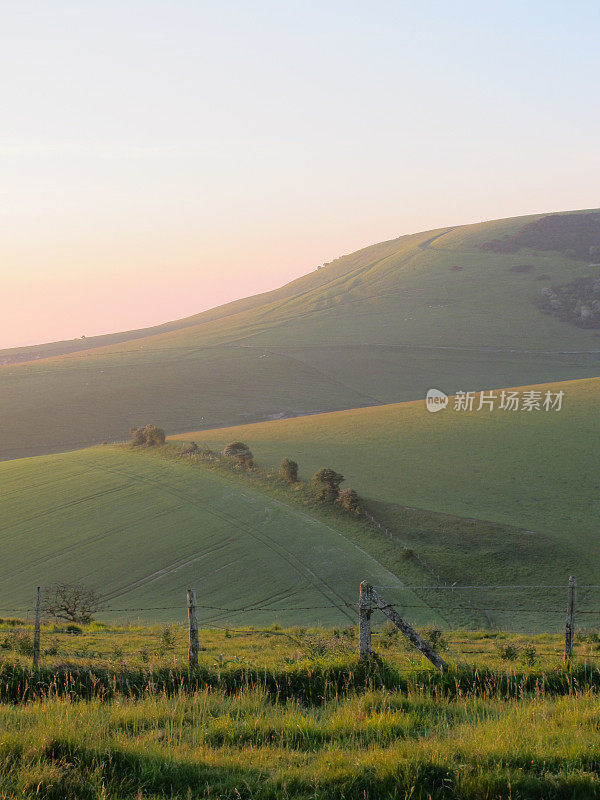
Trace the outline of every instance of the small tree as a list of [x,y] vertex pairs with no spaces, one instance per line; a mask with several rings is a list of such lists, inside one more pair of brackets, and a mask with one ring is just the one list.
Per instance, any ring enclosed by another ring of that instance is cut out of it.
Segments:
[[132,446],[140,446],[146,443],[145,439],[144,428],[142,427],[133,427],[130,429],[131,441]]
[[166,438],[164,430],[152,424],[148,424],[141,427],[133,427],[129,430],[132,437],[131,444],[135,446],[146,445],[146,446],[165,445]]
[[297,482],[298,478],[298,463],[288,458],[284,458],[281,463],[280,471],[284,479],[291,483]]
[[340,484],[344,481],[344,477],[340,474],[329,468],[320,468],[313,476],[311,482],[316,499],[322,502],[329,502],[333,503],[338,497],[340,489]]
[[251,468],[254,464],[253,455],[247,444],[237,441],[229,444],[223,449],[223,456],[229,458],[235,459],[240,467]]
[[145,425],[146,442],[147,446],[164,445],[166,438],[164,430],[154,425]]
[[359,496],[355,490],[350,488],[345,489],[340,491],[339,492],[336,502],[340,504],[340,506],[349,512],[357,516],[361,516],[362,512],[360,505],[360,500]]
[[95,591],[80,584],[73,584],[58,582],[49,587],[45,593],[42,606],[44,613],[58,619],[81,624],[87,624],[92,621],[94,613],[100,611],[103,605],[101,597]]

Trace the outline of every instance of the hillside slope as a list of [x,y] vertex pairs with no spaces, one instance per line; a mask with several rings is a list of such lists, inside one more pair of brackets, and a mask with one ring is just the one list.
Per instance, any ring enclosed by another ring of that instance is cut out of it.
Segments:
[[[234,303],[167,326],[86,342],[88,349],[1,369],[0,417],[3,421],[0,458],[11,458],[78,447],[124,436],[130,426],[150,419],[163,425],[169,432],[200,427],[215,427],[277,417],[417,399],[432,385],[448,392],[596,376],[600,367],[599,331],[575,326],[542,312],[535,304],[543,287],[597,276],[599,267],[559,250],[523,250],[500,252],[483,248],[486,243],[509,239],[544,215],[424,232],[375,245],[338,260],[274,292]],[[39,354],[61,353],[68,345],[44,348]],[[594,211],[570,216],[596,219]],[[5,362],[15,358],[5,352]]]
[[[576,574],[581,584],[595,584],[600,545],[597,537],[599,460],[594,446],[600,431],[600,378],[534,387],[533,391],[565,392],[561,411],[444,411],[429,415],[422,401],[374,407],[182,435],[176,439],[205,441],[216,450],[235,438],[250,443],[259,466],[277,466],[284,455],[298,460],[305,481],[318,466],[333,466],[362,494],[368,510],[393,533],[391,539],[370,523],[307,505],[292,487],[274,492],[261,483],[261,472],[223,474],[213,462],[184,458],[174,444],[152,452],[112,446],[0,463],[3,500],[0,506],[0,540],[2,547],[0,614],[30,609],[34,587],[62,579],[79,580],[98,588],[108,599],[107,617],[171,620],[185,617],[185,588],[195,584],[201,599],[203,624],[271,624],[275,619],[290,624],[351,623],[358,581],[369,578],[414,622],[439,620],[446,624],[555,631],[564,623],[564,588],[568,574]],[[577,605],[582,614],[597,606],[595,590],[581,588]],[[540,584],[555,587],[547,590],[523,588]],[[471,585],[497,586],[482,592]]]
[[[596,446],[600,436],[600,378],[516,389],[521,396],[527,391],[564,393],[562,410],[547,411],[454,410],[452,400],[447,409],[431,415],[422,401],[351,410],[293,419],[180,435],[176,439],[199,441],[216,450],[233,439],[248,443],[259,462],[275,466],[285,457],[296,459],[305,480],[320,466],[329,466],[344,474],[347,483],[363,496],[374,515],[394,532],[398,547],[409,547],[427,562],[433,574],[449,584],[564,584],[570,573],[577,575],[581,583],[596,584],[597,565],[600,559],[600,541],[597,528],[600,511],[600,458]],[[536,593],[515,598],[521,607],[542,607],[549,602],[563,614],[563,591],[543,599]],[[473,604],[504,605],[510,600],[495,593],[470,598]]]
[[[329,523],[298,507],[289,506],[235,479],[123,449],[105,447],[59,455],[11,461],[0,464],[3,497],[0,509],[0,538],[2,553],[0,572],[0,614],[23,613],[31,606],[37,585],[47,586],[56,580],[79,581],[98,590],[107,600],[107,618],[162,620],[186,619],[185,591],[190,585],[198,589],[200,622],[246,624],[282,622],[290,624],[354,624],[355,615],[345,602],[355,603],[360,579],[401,585],[395,575]],[[231,613],[222,609],[249,607],[247,612]]]

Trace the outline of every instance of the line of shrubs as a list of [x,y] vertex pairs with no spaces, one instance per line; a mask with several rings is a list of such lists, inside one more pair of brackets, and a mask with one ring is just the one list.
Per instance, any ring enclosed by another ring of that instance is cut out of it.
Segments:
[[[361,501],[357,492],[351,488],[342,489],[341,485],[345,479],[343,475],[328,467],[322,467],[313,474],[310,483],[312,493],[316,500],[324,504],[335,504],[356,516],[362,516]],[[152,424],[130,428],[131,439],[130,444],[135,447],[144,447],[163,446],[166,441],[165,430]],[[248,445],[240,441],[234,441],[225,446],[221,454],[225,458],[232,462],[240,469],[251,469],[255,467],[254,455]],[[285,457],[280,464],[280,476],[289,483],[297,483],[299,468],[297,461]],[[194,441],[182,445],[181,456],[199,456],[208,460],[213,459],[217,455],[207,447],[200,448]]]
[[[357,516],[361,516],[360,498],[357,492],[351,488],[341,489],[341,484],[345,481],[344,476],[332,469],[323,467],[316,471],[311,479],[310,486],[315,499],[324,504],[337,504],[347,511]],[[233,461],[237,467],[244,469],[252,469],[255,465],[254,456],[248,445],[239,441],[234,441],[227,445],[222,452],[223,457]],[[284,458],[281,463],[279,472],[282,478],[289,483],[298,483],[299,466],[297,462],[289,458]],[[182,447],[181,454],[186,456],[199,455],[208,458],[216,456],[207,448],[199,448],[195,442],[191,442]]]

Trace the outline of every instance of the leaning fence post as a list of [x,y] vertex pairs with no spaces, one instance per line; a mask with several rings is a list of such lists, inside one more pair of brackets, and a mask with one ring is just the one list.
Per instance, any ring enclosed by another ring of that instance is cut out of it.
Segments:
[[41,587],[37,586],[37,590],[36,603],[33,647],[33,666],[35,670],[39,669],[40,665],[41,641]]
[[371,654],[371,596],[372,588],[367,582],[363,581],[360,585],[359,604],[359,660],[367,660]]
[[199,644],[197,615],[196,611],[197,603],[195,589],[187,589],[187,600],[189,627],[189,663],[191,667],[198,667],[198,662]]
[[565,642],[564,661],[570,661],[572,657],[573,649],[574,622],[576,593],[577,582],[575,576],[570,576],[569,579],[568,591],[567,612],[565,631]]
[[447,671],[448,666],[428,642],[421,637],[395,610],[377,591],[371,588],[371,598],[376,607],[378,607],[411,642],[412,644],[442,672]]

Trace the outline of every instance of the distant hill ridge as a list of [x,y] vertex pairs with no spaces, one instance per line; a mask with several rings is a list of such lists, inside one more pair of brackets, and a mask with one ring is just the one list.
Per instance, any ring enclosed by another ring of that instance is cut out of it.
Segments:
[[[130,426],[152,421],[170,432],[227,426],[266,419],[418,399],[433,385],[451,393],[461,389],[493,388],[590,377],[600,374],[600,340],[598,331],[540,309],[543,289],[571,284],[593,286],[599,270],[589,256],[600,213],[596,210],[537,215],[427,231],[376,244],[340,258],[276,290],[234,302],[191,317],[142,330],[1,352],[0,417],[3,422],[0,459],[47,453],[125,437]],[[573,253],[573,231],[585,231],[586,258]],[[497,252],[488,242],[510,242],[510,252]],[[15,359],[35,359],[16,366]]]

